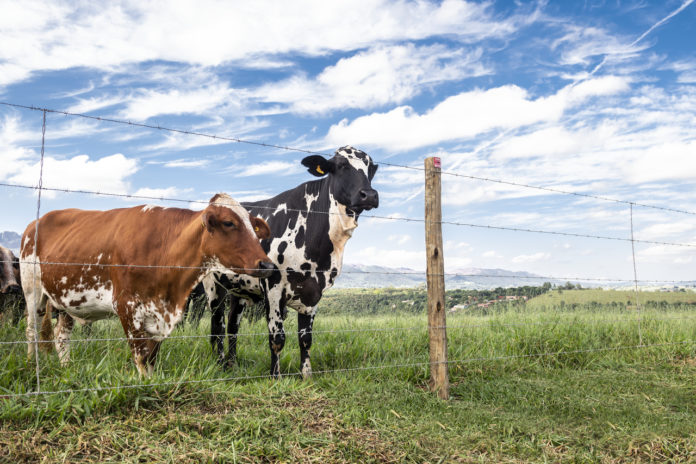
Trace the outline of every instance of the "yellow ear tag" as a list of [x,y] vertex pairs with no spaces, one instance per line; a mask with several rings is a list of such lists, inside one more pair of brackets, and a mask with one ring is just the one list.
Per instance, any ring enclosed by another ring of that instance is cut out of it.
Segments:
[[317,165],[316,170],[317,172],[321,174],[325,174],[325,173],[320,167],[320,165]]
[[255,227],[254,229],[257,233],[259,231],[259,227]]

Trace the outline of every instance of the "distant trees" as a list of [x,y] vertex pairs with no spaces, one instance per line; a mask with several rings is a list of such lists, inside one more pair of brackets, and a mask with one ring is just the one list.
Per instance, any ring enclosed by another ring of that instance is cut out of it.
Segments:
[[[423,313],[426,309],[427,294],[424,288],[383,288],[381,289],[333,289],[326,293],[319,304],[319,311],[323,313],[336,314],[348,312],[363,314],[403,313],[416,314]],[[498,287],[494,289],[474,290],[457,289],[446,291],[446,305],[448,309],[457,306],[468,307],[492,301],[498,302],[506,301],[510,304],[524,304],[525,298],[530,299],[552,290],[552,285],[548,282],[541,286],[525,286],[510,288]],[[520,300],[505,299],[516,295]]]

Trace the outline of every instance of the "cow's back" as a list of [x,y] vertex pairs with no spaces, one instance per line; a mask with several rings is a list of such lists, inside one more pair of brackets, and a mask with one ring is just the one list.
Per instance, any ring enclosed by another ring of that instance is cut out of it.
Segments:
[[[174,225],[180,223],[182,219],[190,217],[195,213],[190,210],[140,207],[101,211],[70,209],[54,211],[45,214],[39,221],[39,239],[38,254],[42,261],[62,263],[94,263],[97,258],[102,262],[119,258],[125,260],[122,264],[138,264],[145,265],[152,259],[159,259],[162,244],[180,232]],[[35,231],[35,220],[27,228],[22,239],[22,257],[32,254]]]

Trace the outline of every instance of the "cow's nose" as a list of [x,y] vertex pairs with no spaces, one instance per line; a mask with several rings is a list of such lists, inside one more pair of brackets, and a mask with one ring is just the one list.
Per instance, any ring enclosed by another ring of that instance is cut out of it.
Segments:
[[3,287],[0,293],[5,294],[16,294],[21,293],[21,287],[18,286],[20,285],[13,284],[12,285],[8,285]]
[[360,199],[361,203],[369,209],[378,207],[379,202],[378,193],[375,189],[362,189],[359,191]]
[[7,290],[8,293],[17,294],[21,293],[22,291],[21,287],[18,285],[15,284],[10,286],[9,287]]
[[254,276],[261,278],[266,278],[270,277],[273,272],[277,269],[273,263],[269,262],[260,261],[257,266],[257,269]]

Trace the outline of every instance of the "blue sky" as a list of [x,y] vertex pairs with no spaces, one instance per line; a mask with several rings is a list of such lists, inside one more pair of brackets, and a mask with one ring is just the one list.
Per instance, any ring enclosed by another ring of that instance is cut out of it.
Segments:
[[[201,0],[194,2],[109,2],[105,8],[74,2],[0,2],[0,100],[330,153],[346,143],[363,149],[378,161],[420,167],[427,156],[440,156],[445,171],[695,211],[696,156],[696,6],[690,1],[465,2],[457,1],[249,2],[242,4]],[[301,166],[302,153],[114,124],[48,113],[44,186],[199,200],[224,190],[242,201],[269,197],[311,179]],[[628,279],[633,277],[630,243],[444,225],[445,261],[448,272],[473,267],[532,271],[541,275]],[[629,238],[629,206],[458,177],[443,176],[443,219],[456,222]],[[345,262],[424,269],[423,223],[364,217],[346,249]],[[41,137],[41,113],[0,105],[0,183],[37,185]],[[382,202],[375,215],[405,218],[423,218],[423,172],[382,165],[374,181]],[[695,279],[696,248],[637,243],[638,279]],[[637,207],[634,211],[635,238],[696,245],[696,216]],[[36,195],[28,190],[0,186],[4,201],[0,230],[22,231],[36,215]],[[44,191],[41,211],[71,207],[108,210],[145,201]]]

